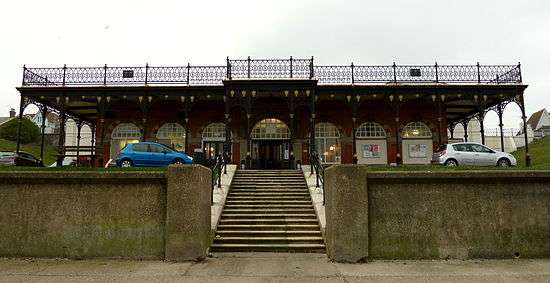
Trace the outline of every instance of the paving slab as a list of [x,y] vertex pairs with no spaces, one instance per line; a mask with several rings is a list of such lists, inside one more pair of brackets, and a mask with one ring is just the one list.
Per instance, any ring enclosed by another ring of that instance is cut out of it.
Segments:
[[141,261],[97,259],[91,260],[41,259],[0,259],[0,282],[183,282],[354,282],[550,282],[550,259],[481,260],[417,261],[375,261],[358,264],[344,264],[331,262],[325,254],[291,253],[218,253],[203,261],[178,263],[159,261]]

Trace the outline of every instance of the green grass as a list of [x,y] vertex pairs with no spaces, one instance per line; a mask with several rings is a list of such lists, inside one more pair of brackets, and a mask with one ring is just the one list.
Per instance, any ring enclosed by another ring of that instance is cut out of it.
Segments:
[[[529,149],[529,153],[531,158],[531,169],[550,169],[550,136],[545,138],[533,141],[532,143],[528,145]],[[518,167],[525,167],[525,148],[522,148],[512,154],[518,159]]]
[[[56,160],[57,151],[56,147],[49,145],[45,144],[44,149],[44,164],[47,165],[54,163]],[[31,154],[37,158],[40,158],[40,143],[34,143],[32,144],[22,144],[20,150]],[[11,141],[3,139],[0,139],[0,151],[16,151],[16,142]]]
[[468,166],[448,167],[440,165],[412,165],[390,166],[369,166],[369,171],[447,171],[456,171],[479,170],[498,170],[502,171],[511,170],[550,170],[550,137],[548,137],[543,139],[537,140],[529,144],[529,151],[531,158],[531,167],[525,167],[525,148],[522,148],[517,151],[512,153],[518,162],[518,166],[507,168],[492,166]]
[[42,172],[46,171],[64,171],[71,172],[69,171],[105,172],[130,172],[141,171],[162,172],[166,171],[167,167],[132,167],[128,168],[114,167],[103,168],[103,167],[96,168],[84,167],[66,166],[60,167],[39,167],[7,166],[0,166],[0,171],[38,171]]

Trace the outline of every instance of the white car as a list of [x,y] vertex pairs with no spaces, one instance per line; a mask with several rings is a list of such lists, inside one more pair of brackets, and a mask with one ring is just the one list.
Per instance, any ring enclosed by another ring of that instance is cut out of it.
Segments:
[[479,143],[467,142],[462,142],[460,143],[454,143],[446,145],[443,145],[433,154],[432,163],[441,164],[447,166],[471,165],[486,166],[502,166],[500,167],[517,166],[517,159],[512,155],[508,153],[493,150]]

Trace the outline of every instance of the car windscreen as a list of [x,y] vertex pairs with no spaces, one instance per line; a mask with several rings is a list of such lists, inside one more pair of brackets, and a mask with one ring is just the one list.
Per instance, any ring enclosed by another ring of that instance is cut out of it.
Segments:
[[443,151],[447,149],[447,144],[442,144],[440,145],[439,145],[436,151],[437,152]]

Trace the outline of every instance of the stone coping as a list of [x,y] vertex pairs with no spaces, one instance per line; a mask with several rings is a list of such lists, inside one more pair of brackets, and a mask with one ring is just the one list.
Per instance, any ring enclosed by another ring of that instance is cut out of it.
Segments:
[[145,171],[125,172],[105,172],[83,171],[65,172],[67,171],[50,172],[28,171],[11,171],[7,172],[0,172],[0,180],[4,179],[20,179],[18,180],[27,179],[166,179],[166,172],[149,172]]
[[369,179],[473,179],[477,180],[482,179],[489,179],[496,181],[504,179],[507,181],[515,180],[528,181],[528,179],[550,179],[550,171],[513,171],[478,170],[474,171],[465,171],[443,172],[438,172],[430,171],[432,172],[406,171],[390,171],[368,172],[367,175]]

